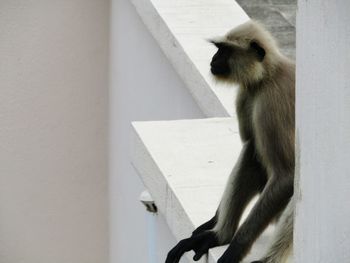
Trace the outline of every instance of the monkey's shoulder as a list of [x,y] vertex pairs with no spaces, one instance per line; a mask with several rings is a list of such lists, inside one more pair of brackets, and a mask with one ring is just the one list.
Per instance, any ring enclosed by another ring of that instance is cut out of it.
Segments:
[[254,106],[254,98],[245,87],[241,87],[238,92],[236,100],[236,111],[238,119],[241,139],[244,141],[246,141],[252,138],[253,136],[252,114],[252,110]]

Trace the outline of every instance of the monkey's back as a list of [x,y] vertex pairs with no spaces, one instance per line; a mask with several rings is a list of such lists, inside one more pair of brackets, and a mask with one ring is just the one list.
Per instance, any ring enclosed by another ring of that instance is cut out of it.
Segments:
[[283,58],[278,65],[274,74],[262,81],[259,87],[252,87],[253,93],[246,87],[240,87],[237,99],[237,112],[239,123],[241,136],[243,141],[252,140],[255,145],[256,152],[263,165],[268,171],[272,169],[275,172],[282,170],[294,171],[294,166],[295,162],[294,153],[295,125],[295,64],[287,59]]

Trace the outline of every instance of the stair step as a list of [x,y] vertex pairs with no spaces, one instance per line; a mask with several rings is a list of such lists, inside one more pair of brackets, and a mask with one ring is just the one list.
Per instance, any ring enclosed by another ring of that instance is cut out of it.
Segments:
[[234,115],[234,109],[233,105],[236,89],[233,87],[227,87],[216,85],[209,71],[209,65],[211,58],[215,52],[215,47],[208,43],[206,39],[224,34],[229,30],[236,26],[249,20],[249,18],[240,6],[234,0],[220,0],[216,1],[208,0],[131,0],[141,18],[186,85],[197,103],[206,116],[213,117],[226,117]]

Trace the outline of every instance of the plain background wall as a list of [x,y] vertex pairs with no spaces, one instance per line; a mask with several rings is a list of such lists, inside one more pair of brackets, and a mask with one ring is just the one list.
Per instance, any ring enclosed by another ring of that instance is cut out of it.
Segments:
[[346,0],[329,1],[303,0],[298,2],[297,35],[297,105],[296,109],[298,142],[297,147],[297,155],[299,162],[296,173],[300,175],[299,184],[301,192],[297,192],[297,207],[295,231],[295,263],[302,263],[310,262],[325,263],[350,262],[350,165],[350,63],[350,1]]
[[[110,121],[111,125],[110,134],[110,181],[111,241],[110,245],[111,259],[113,263],[135,262],[146,263],[164,262],[167,251],[175,244],[175,240],[161,215],[152,218],[153,224],[148,222],[148,216],[144,206],[139,201],[139,195],[144,189],[142,182],[132,166],[129,158],[131,121],[140,120],[160,120],[190,118],[199,118],[204,116],[193,100],[187,89],[170,64],[128,0],[112,0],[111,42],[111,56]],[[148,255],[156,250],[156,255]],[[148,229],[153,225],[155,229]]]
[[0,262],[9,263],[85,263],[108,262],[107,146],[108,80],[109,1],[103,0],[0,0]]

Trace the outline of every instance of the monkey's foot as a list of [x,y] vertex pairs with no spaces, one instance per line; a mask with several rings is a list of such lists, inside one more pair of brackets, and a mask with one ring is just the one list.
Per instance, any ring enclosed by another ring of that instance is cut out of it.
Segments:
[[233,240],[222,256],[221,256],[217,262],[218,263],[239,263],[242,259],[246,253],[245,248],[246,246],[242,245],[244,244],[239,243],[235,240]]
[[214,232],[210,231],[206,231],[197,235],[194,235],[189,238],[181,240],[168,254],[165,263],[178,263],[183,254],[188,251],[193,250],[195,253],[193,260],[198,261],[202,256],[208,252],[209,248],[213,247],[218,246],[218,241],[216,236]]
[[225,250],[227,251],[221,256],[217,262],[218,263],[239,263],[240,261],[234,254],[229,251]]

